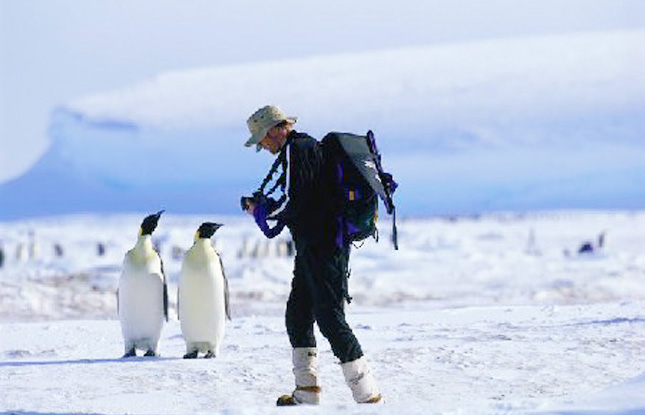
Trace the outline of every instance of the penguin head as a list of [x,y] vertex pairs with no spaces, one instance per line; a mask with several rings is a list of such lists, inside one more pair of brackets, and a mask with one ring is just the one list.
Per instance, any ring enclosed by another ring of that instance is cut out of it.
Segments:
[[208,222],[203,222],[198,229],[196,234],[196,238],[206,239],[211,238],[218,229],[224,225],[216,223]]
[[162,210],[154,214],[150,215],[145,218],[141,224],[140,235],[151,235],[156,228],[160,217],[164,210]]

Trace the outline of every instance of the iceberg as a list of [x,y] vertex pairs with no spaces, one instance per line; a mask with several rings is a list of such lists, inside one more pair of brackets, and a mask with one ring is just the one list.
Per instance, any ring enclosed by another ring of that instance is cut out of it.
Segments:
[[295,127],[318,138],[330,131],[362,133],[373,129],[385,164],[401,185],[395,196],[402,215],[458,214],[495,210],[526,210],[564,208],[645,208],[645,116],[645,49],[645,30],[613,31],[488,40],[195,69],[162,74],[141,83],[72,100],[53,111],[49,133],[53,145],[40,162],[21,178],[0,186],[1,199],[0,219],[47,212],[108,211],[147,211],[163,208],[180,213],[237,212],[239,196],[253,192],[271,163],[271,157],[242,147],[247,135],[245,119],[259,107],[272,102],[300,119]]

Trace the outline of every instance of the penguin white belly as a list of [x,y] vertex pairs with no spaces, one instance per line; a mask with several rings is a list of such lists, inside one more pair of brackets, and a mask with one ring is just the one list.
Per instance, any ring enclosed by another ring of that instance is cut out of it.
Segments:
[[225,311],[224,286],[221,274],[217,274],[219,267],[215,270],[210,267],[197,267],[183,266],[179,289],[179,314],[182,333],[187,344],[192,344],[202,349],[206,346],[213,350],[218,348],[224,335],[225,323]]
[[124,273],[119,281],[119,316],[121,323],[122,332],[125,342],[141,349],[151,348],[156,349],[164,321],[163,288],[162,276],[156,273],[140,271]]

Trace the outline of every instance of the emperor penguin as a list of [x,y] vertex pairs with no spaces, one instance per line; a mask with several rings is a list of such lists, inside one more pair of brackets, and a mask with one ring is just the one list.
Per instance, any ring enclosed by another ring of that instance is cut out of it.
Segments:
[[186,343],[187,354],[183,358],[188,359],[197,358],[200,351],[205,353],[205,358],[216,358],[224,335],[226,318],[230,319],[228,284],[221,259],[213,247],[210,239],[216,231],[223,225],[209,222],[205,222],[200,226],[195,235],[193,245],[185,254],[182,264],[178,289],[178,314],[182,333]]
[[125,254],[122,273],[120,277],[117,293],[118,312],[124,341],[125,351],[124,358],[136,356],[136,349],[145,350],[145,356],[158,356],[159,339],[164,321],[168,321],[168,296],[166,279],[163,269],[163,264],[159,255],[153,248],[152,235],[164,210],[148,216],[143,220],[140,229],[138,239],[134,247]]

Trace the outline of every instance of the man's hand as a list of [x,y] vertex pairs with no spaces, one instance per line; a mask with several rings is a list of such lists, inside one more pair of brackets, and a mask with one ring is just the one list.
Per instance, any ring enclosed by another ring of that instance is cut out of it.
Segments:
[[246,213],[247,213],[253,216],[255,211],[256,206],[253,202],[249,201],[248,201],[246,205]]

